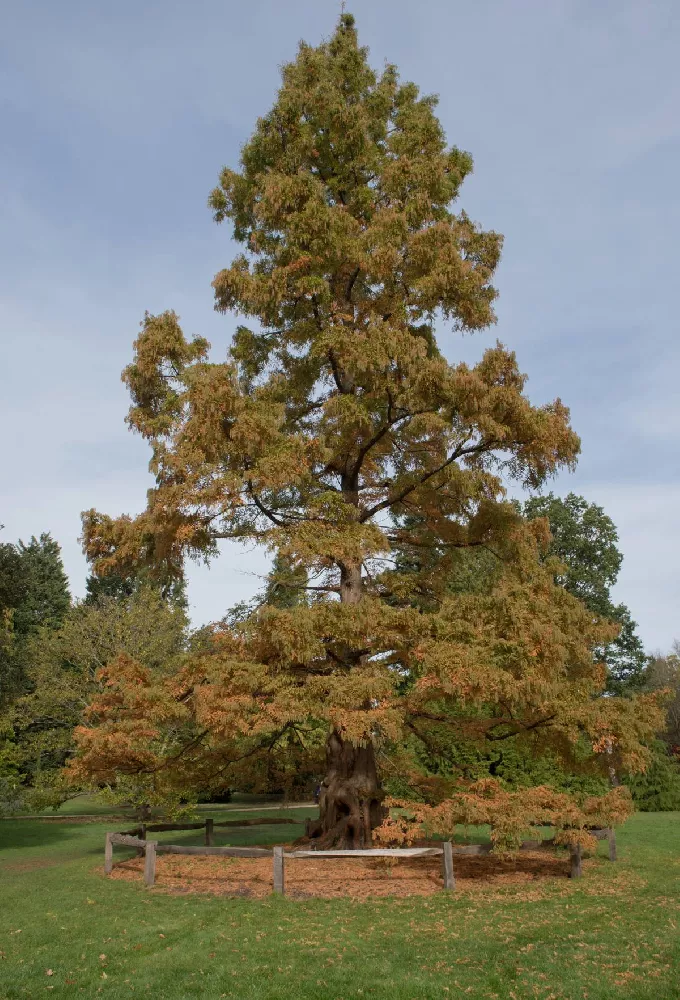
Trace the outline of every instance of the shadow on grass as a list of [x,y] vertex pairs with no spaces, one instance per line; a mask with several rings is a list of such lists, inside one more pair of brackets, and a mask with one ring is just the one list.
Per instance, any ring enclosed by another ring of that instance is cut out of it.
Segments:
[[[0,825],[0,868],[15,864],[21,856],[33,856],[41,849],[56,855],[63,855],[64,851],[71,853],[72,848],[77,844],[77,852],[80,857],[103,855],[106,831],[122,832],[125,828],[130,828],[130,824],[103,816],[101,821],[88,824],[19,819],[3,821]],[[214,830],[213,846],[266,846],[292,842],[304,834],[304,823],[220,828]],[[192,846],[204,845],[204,835],[202,830],[177,831],[149,832],[147,836],[162,843]],[[116,855],[124,856],[123,848],[117,848]]]
[[[7,851],[13,861],[17,851],[40,848],[55,848],[70,842],[79,841],[82,845],[83,824],[58,824],[36,820],[17,819],[0,822],[0,864],[9,858],[2,856]],[[106,824],[92,824],[91,830],[101,832],[100,839],[103,845],[104,838],[103,831],[107,828]]]

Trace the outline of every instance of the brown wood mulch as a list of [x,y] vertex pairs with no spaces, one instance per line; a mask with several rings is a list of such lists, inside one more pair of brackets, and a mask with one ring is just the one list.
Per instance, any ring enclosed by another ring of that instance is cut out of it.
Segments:
[[[348,859],[296,859],[285,861],[285,893],[291,898],[350,898],[426,896],[441,892],[443,885],[440,857],[392,860],[367,858]],[[156,889],[173,893],[205,893],[214,895],[264,898],[272,892],[273,865],[270,858],[254,859],[168,855],[158,855],[156,871]],[[457,892],[471,893],[484,888],[522,887],[529,888],[544,880],[565,879],[569,873],[569,860],[544,851],[523,853],[514,859],[491,855],[453,857]],[[136,882],[142,885],[144,858],[132,858],[115,864],[110,877]]]

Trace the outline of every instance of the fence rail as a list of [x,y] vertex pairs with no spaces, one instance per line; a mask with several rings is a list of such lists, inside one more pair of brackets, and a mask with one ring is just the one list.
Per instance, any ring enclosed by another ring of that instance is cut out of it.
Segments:
[[156,847],[157,853],[180,854],[184,855],[205,856],[245,857],[249,858],[272,857],[272,850],[266,848],[227,846],[198,846],[170,845],[158,843]]
[[146,840],[132,835],[124,834],[126,833],[118,834],[115,833],[111,835],[111,842],[118,845],[142,848],[145,847]]
[[328,858],[335,857],[340,858],[365,857],[369,856],[376,857],[416,857],[442,855],[443,847],[418,847],[408,848],[390,849],[386,848],[347,850],[317,850],[301,849],[285,853],[287,858]]
[[[214,825],[229,826],[229,822],[216,824],[209,818],[202,824],[157,824],[121,833],[107,832],[105,843],[105,873],[110,873],[113,866],[113,849],[115,845],[136,848],[144,857],[144,880],[147,887],[155,884],[156,857],[158,853],[194,856],[212,856],[273,859],[273,889],[275,893],[285,894],[285,861],[301,859],[361,858],[374,857],[411,858],[441,856],[444,890],[455,890],[453,855],[482,855],[490,852],[492,844],[453,845],[450,841],[442,842],[442,846],[433,846],[406,848],[383,848],[352,850],[317,850],[299,849],[286,852],[282,846],[269,848],[225,846],[211,846]],[[156,832],[205,829],[205,846],[161,844],[156,840],[145,839],[147,831]],[[608,839],[610,861],[616,861],[616,843],[614,829],[606,828],[587,831],[598,840]],[[582,851],[580,845],[575,845],[570,852],[571,865],[570,878],[582,876]],[[519,850],[534,850],[554,846],[552,839],[525,841]],[[141,832],[142,838],[134,835]]]

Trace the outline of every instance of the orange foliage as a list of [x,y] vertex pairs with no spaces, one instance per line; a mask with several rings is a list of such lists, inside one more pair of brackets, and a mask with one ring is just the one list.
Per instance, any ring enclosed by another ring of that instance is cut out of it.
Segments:
[[457,825],[491,825],[491,842],[497,849],[517,849],[525,837],[531,837],[536,825],[555,828],[555,843],[573,846],[579,844],[585,849],[594,849],[596,842],[587,828],[612,827],[624,821],[634,811],[628,789],[618,787],[603,796],[591,797],[580,803],[570,796],[545,786],[541,786],[515,791],[506,791],[496,779],[487,778],[462,788],[436,806],[391,800],[392,813],[375,832],[380,841],[391,844],[409,844],[420,837],[436,835],[449,839],[454,836]]
[[[302,44],[297,60],[284,68],[281,94],[243,150],[240,171],[225,168],[210,199],[217,221],[232,220],[235,237],[249,249],[214,278],[216,308],[251,318],[254,327],[238,326],[227,360],[210,361],[204,339],[186,339],[173,312],[145,317],[125,379],[133,401],[127,421],[151,443],[155,485],[140,516],[112,518],[90,510],[83,515],[84,550],[98,574],[147,566],[160,575],[177,576],[187,558],[211,559],[223,538],[261,543],[307,573],[312,589],[297,608],[262,607],[241,625],[216,629],[211,650],[189,657],[181,675],[158,679],[122,659],[108,669],[106,691],[92,708],[92,725],[79,731],[79,754],[70,766],[74,777],[113,781],[117,772],[147,775],[149,786],[176,790],[222,780],[265,784],[319,763],[328,730],[355,744],[373,745],[385,761],[422,720],[479,743],[536,734],[565,759],[584,736],[599,752],[598,766],[645,767],[645,744],[661,719],[655,699],[601,698],[605,674],[592,652],[614,633],[559,586],[539,557],[547,541],[545,522],[527,524],[505,497],[507,477],[534,488],[575,461],[581,446],[562,400],[534,405],[513,352],[496,343],[475,366],[450,363],[436,345],[432,317],[437,313],[456,329],[478,330],[494,322],[492,281],[502,242],[497,232],[484,231],[453,206],[473,160],[447,143],[431,101],[389,67],[378,77],[370,68],[348,14],[330,41],[316,48]],[[530,815],[582,830],[586,812],[544,788],[512,795],[492,784],[474,784],[438,805],[418,807],[414,815],[445,830],[459,819],[493,823],[498,843],[513,843]],[[461,551],[491,554],[495,571],[470,592],[450,593],[449,581]],[[404,821],[394,819],[382,832],[396,837]],[[397,564],[405,550],[413,563],[407,570]]]

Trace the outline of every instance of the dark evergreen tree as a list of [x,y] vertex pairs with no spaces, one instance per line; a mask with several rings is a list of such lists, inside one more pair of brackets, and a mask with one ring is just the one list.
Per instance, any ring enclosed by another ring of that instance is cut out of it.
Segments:
[[86,581],[86,589],[85,604],[90,605],[96,604],[105,598],[123,599],[131,597],[138,588],[138,581],[133,577],[114,574],[104,577],[89,574]]
[[650,764],[644,773],[632,775],[625,778],[625,783],[629,788],[637,808],[642,812],[680,811],[680,763],[678,758],[669,754],[665,743],[660,741],[653,746],[653,756]]
[[19,540],[17,549],[24,568],[26,580],[26,589],[25,596],[14,612],[14,628],[19,635],[28,635],[43,626],[56,628],[61,625],[71,605],[71,596],[69,591],[68,580],[63,565],[60,546],[48,533],[42,533],[39,539],[32,537],[28,545]]
[[0,614],[17,608],[25,600],[27,591],[27,582],[26,567],[16,546],[8,543],[1,543],[0,548]]
[[20,661],[17,655],[16,635],[14,629],[14,613],[26,598],[27,586],[25,566],[15,545],[4,543],[0,545],[0,707],[6,704],[21,687],[22,674]]
[[104,576],[90,574],[86,581],[86,592],[85,603],[89,605],[97,604],[106,599],[125,601],[137,594],[144,588],[155,590],[170,604],[187,610],[186,583],[182,576],[161,580],[154,579],[148,572],[141,571],[134,574],[124,574],[114,573]]
[[56,628],[61,624],[70,606],[71,600],[58,544],[47,534],[42,534],[39,539],[32,537],[28,545],[20,541],[17,545],[6,543],[0,545],[0,706],[5,705],[25,689],[27,662],[26,640],[42,626]]

